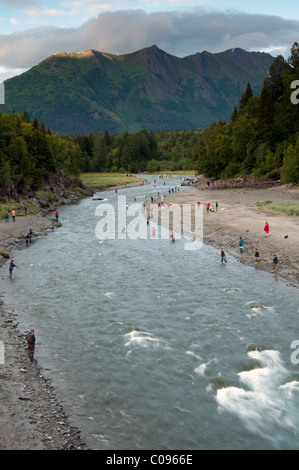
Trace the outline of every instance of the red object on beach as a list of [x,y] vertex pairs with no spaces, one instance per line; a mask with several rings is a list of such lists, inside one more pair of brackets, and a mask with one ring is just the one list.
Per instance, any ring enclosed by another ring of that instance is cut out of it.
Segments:
[[266,222],[264,229],[264,230],[266,234],[267,237],[269,234],[269,224]]

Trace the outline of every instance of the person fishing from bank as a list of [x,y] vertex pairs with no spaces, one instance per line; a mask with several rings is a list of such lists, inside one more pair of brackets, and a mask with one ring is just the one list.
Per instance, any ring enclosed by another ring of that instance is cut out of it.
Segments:
[[240,253],[243,253],[244,246],[244,242],[241,236],[239,239],[239,245]]
[[11,260],[9,267],[9,275],[10,279],[12,278],[12,274],[14,267],[15,267],[19,268],[18,267],[14,262],[14,260]]
[[33,232],[31,228],[30,231],[26,234],[25,235],[26,244],[27,246],[29,242],[30,240],[30,243],[33,236]]
[[273,271],[277,271],[278,264],[278,260],[277,255],[273,255]]
[[35,347],[36,338],[33,330],[32,328],[28,334],[27,332],[26,338],[28,346],[29,354],[29,358],[31,363],[33,363]]

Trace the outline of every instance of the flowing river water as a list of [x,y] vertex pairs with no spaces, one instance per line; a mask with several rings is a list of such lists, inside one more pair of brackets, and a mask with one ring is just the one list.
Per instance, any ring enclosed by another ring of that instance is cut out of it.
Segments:
[[299,449],[298,423],[299,419],[299,355],[292,347],[298,338],[299,291],[265,273],[243,265],[229,255],[227,264],[221,264],[216,249],[205,245],[197,251],[186,251],[183,238],[171,244],[169,237],[152,239],[98,239],[95,231],[97,224],[96,207],[107,203],[116,209],[119,195],[125,196],[128,204],[133,204],[133,196],[141,204],[159,191],[162,195],[180,184],[179,180],[165,180],[148,177],[149,185],[96,194],[105,201],[88,198],[75,205],[60,207],[61,226],[15,253],[14,257],[20,267],[9,281],[6,267],[1,271],[5,304],[17,315],[20,327],[24,332],[33,327],[37,335],[36,357],[45,376],[50,378],[73,423],[79,427],[86,442],[92,449],[154,449],[158,450],[195,449]]

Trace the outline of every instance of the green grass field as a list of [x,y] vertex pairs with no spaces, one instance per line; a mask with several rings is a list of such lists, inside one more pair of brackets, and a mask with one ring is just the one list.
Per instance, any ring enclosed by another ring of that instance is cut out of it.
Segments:
[[299,201],[281,201],[273,202],[269,200],[264,200],[266,201],[260,201],[256,202],[257,207],[258,206],[264,206],[267,210],[272,212],[290,216],[299,216]]
[[100,189],[98,190],[104,189],[115,186],[118,186],[131,183],[140,182],[140,183],[144,181],[144,178],[139,178],[134,175],[125,174],[119,173],[80,173],[80,178],[83,182],[89,186],[94,189]]

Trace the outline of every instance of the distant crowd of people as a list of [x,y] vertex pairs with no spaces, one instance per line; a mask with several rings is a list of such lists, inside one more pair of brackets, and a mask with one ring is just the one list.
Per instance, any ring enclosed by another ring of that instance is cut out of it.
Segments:
[[[278,258],[276,254],[274,254],[273,257],[272,261],[273,267],[273,272],[276,272],[278,267]],[[260,256],[259,252],[257,248],[255,248],[254,251],[254,260],[256,266],[260,260]],[[240,235],[238,243],[240,252],[240,254],[242,254],[244,249],[244,241],[242,237]],[[269,237],[270,231],[269,223],[267,221],[264,226],[264,230],[266,238],[267,237]],[[221,248],[221,252],[218,254],[221,254],[221,262],[225,261],[226,262],[225,254],[224,253],[223,248]]]

